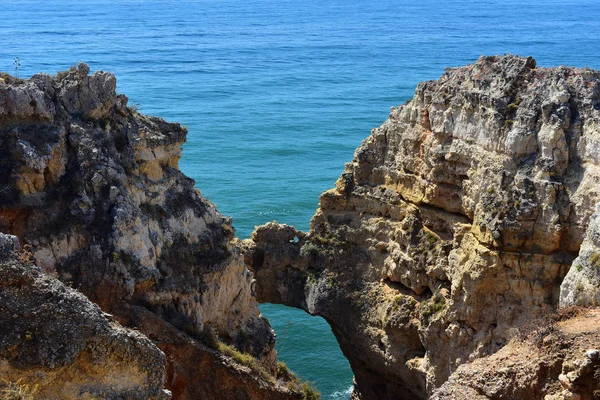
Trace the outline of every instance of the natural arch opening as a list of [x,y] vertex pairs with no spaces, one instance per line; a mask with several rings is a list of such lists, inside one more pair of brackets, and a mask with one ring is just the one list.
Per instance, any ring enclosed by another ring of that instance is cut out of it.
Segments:
[[283,362],[303,380],[307,380],[314,384],[321,392],[323,400],[345,400],[349,399],[352,388],[353,373],[347,360],[341,351],[338,343],[328,323],[322,317],[310,315],[302,310],[277,304],[265,303],[260,305],[261,312],[270,322],[277,335],[276,348],[279,360]]

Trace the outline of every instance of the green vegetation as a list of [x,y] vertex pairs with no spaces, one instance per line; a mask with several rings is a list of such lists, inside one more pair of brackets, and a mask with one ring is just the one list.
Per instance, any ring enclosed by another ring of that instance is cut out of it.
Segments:
[[[282,385],[294,392],[303,394],[302,400],[319,400],[321,396],[318,390],[312,386],[309,382],[303,382],[282,362],[278,362],[276,368],[274,375],[260,363],[260,361],[250,354],[241,352],[232,346],[222,342],[210,327],[200,331],[193,325],[191,324],[184,330],[193,337],[199,340],[208,347],[218,351],[224,355],[232,358],[235,362],[248,368],[254,373],[274,385]],[[15,400],[19,400],[21,398],[15,398]]]
[[296,378],[297,380],[297,377],[292,373],[284,362],[279,361],[277,362],[276,373],[277,377],[286,380],[290,380]]
[[592,267],[597,270],[600,270],[600,253],[596,252],[593,252],[589,257],[589,261]]
[[414,311],[417,302],[413,297],[409,296],[402,295],[398,295],[394,297],[392,308],[394,312],[395,311],[402,308],[406,310],[406,309],[410,310],[410,312]]
[[302,383],[302,391],[304,395],[303,399],[306,400],[319,400],[321,399],[321,395],[319,391],[310,384],[310,383],[306,381]]
[[252,371],[271,383],[275,383],[275,379],[273,375],[266,369],[260,363],[255,357],[249,354],[240,352],[232,346],[224,343],[220,341],[217,342],[218,351],[227,356],[232,358],[236,362],[241,365],[248,367]]
[[264,367],[260,363],[256,358],[249,354],[240,352],[233,347],[222,342],[218,341],[218,350],[223,354],[232,358],[236,362],[251,369],[252,371],[273,384],[277,384],[276,379],[278,377],[287,388],[295,392],[299,392],[303,394],[303,400],[319,400],[321,397],[320,392],[307,381],[303,382],[292,372],[288,368],[286,364],[282,362],[277,362],[276,375],[274,376]]
[[432,233],[428,231],[426,233],[426,237],[429,249],[431,250],[435,245],[435,244],[438,240],[438,237]]
[[423,229],[419,234],[420,240],[419,245],[414,247],[417,254],[425,254],[435,249],[435,247],[439,240],[438,236],[428,230]]
[[306,242],[302,247],[300,251],[301,256],[304,257],[311,256],[315,256],[319,254],[319,249],[316,245],[311,242]]
[[515,101],[507,106],[507,111],[512,112],[516,111],[520,104],[522,100],[523,99],[517,98]]
[[394,309],[396,309],[400,307],[403,304],[404,300],[404,296],[398,295],[394,297]]
[[444,309],[446,304],[446,300],[444,296],[442,296],[440,292],[436,291],[432,297],[421,304],[420,311],[422,317],[427,321],[434,315],[438,313]]
[[349,244],[346,240],[341,240],[337,237],[329,233],[324,236],[317,235],[313,237],[313,242],[318,245],[329,247],[347,247]]
[[299,392],[303,394],[303,400],[320,400],[321,396],[320,392],[307,381],[302,382],[292,371],[290,371],[286,364],[282,362],[277,362],[277,377],[285,382],[288,389],[295,392]]

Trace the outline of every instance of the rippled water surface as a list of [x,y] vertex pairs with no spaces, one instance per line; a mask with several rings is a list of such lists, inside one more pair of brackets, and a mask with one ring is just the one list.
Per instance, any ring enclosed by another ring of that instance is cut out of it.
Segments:
[[[321,192],[331,187],[363,138],[386,118],[390,106],[398,105],[410,98],[418,81],[438,78],[446,67],[472,63],[480,55],[510,53],[535,56],[540,66],[570,65],[600,68],[600,2],[593,0],[568,1],[466,0],[375,1],[357,0],[280,0],[276,1],[238,0],[159,1],[107,0],[2,0],[0,70],[13,71],[12,60],[18,55],[22,62],[20,76],[63,70],[81,60],[90,64],[93,70],[107,70],[117,74],[119,90],[141,105],[141,111],[185,124],[190,131],[181,164],[183,171],[194,178],[204,195],[216,203],[222,213],[232,216],[239,236],[247,238],[254,226],[274,220],[307,229]],[[264,305],[262,309],[278,332],[280,356],[301,376],[316,383],[327,399],[347,399],[352,375],[325,321],[276,305]]]

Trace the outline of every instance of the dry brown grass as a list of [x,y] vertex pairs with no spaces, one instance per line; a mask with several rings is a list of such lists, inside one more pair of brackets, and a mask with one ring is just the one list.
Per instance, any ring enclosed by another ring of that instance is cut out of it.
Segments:
[[31,387],[21,383],[21,380],[13,382],[7,380],[3,380],[0,384],[0,398],[3,400],[33,400],[36,398],[34,396],[37,391],[37,386]]
[[578,317],[586,316],[590,311],[590,309],[585,307],[579,306],[570,306],[570,307],[559,309],[556,314],[554,318],[557,322],[559,321],[563,321]]

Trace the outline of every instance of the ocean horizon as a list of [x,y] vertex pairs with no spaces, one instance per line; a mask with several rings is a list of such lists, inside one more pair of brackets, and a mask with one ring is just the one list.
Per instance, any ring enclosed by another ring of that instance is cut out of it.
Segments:
[[[179,167],[196,181],[196,187],[225,214],[232,217],[238,237],[247,238],[256,226],[275,220],[307,231],[321,193],[331,188],[362,140],[388,117],[389,109],[409,101],[418,82],[439,78],[446,68],[472,63],[480,56],[509,53],[534,57],[541,68],[561,65],[600,68],[600,2],[589,0],[524,2],[513,0],[391,2],[298,0],[294,1],[222,0],[175,1],[171,0],[76,1],[64,0],[4,0],[5,17],[0,29],[6,41],[0,50],[0,69],[24,78],[39,72],[54,73],[83,61],[94,71],[103,70],[116,74],[119,90],[145,113],[183,124],[190,130]],[[311,381],[321,390],[324,399],[349,399],[353,375],[326,321],[280,305],[264,304],[260,308],[277,332],[279,358],[303,379]],[[22,61],[17,72],[12,62],[16,56]]]

